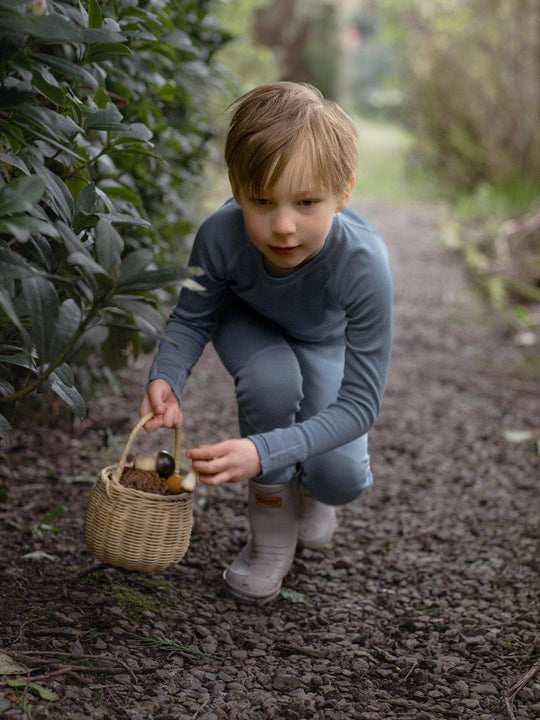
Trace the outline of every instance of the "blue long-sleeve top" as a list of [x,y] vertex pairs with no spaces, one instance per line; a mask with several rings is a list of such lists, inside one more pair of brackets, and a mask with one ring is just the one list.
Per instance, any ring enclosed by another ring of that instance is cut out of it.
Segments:
[[323,248],[312,260],[290,275],[279,278],[269,275],[264,266],[262,253],[252,244],[245,230],[241,208],[232,199],[202,223],[193,245],[189,265],[201,267],[205,274],[198,279],[204,290],[181,289],[177,304],[166,324],[165,335],[150,371],[149,380],[160,378],[168,382],[180,401],[186,380],[208,341],[217,314],[227,293],[232,292],[262,315],[281,327],[285,334],[302,341],[316,343],[341,334],[345,343],[345,358],[343,379],[335,402],[305,421],[287,427],[249,436],[258,450],[263,473],[281,469],[340,446],[367,433],[374,424],[379,414],[389,367],[392,333],[392,307],[393,285],[387,250],[382,238],[369,223],[348,208],[336,214]]

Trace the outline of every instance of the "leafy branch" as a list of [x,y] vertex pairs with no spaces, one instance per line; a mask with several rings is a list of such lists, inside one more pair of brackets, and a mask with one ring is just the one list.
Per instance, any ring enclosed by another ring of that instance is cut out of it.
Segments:
[[37,391],[52,390],[81,418],[86,407],[78,388],[77,374],[88,374],[92,356],[100,356],[108,374],[142,349],[150,351],[162,332],[163,316],[158,310],[168,291],[193,281],[196,269],[179,266],[173,256],[182,250],[181,242],[191,231],[189,197],[202,169],[206,142],[213,133],[206,116],[204,97],[217,85],[211,57],[225,38],[214,23],[208,23],[210,1],[166,0],[158,9],[135,6],[128,0],[89,0],[87,6],[62,0],[48,6],[46,0],[34,0],[27,4],[12,0],[0,0],[0,381],[0,438],[8,438],[16,404]]

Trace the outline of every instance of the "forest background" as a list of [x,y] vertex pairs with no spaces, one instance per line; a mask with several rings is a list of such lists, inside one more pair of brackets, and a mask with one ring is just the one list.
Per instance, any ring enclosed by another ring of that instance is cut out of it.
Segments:
[[491,320],[505,327],[524,348],[538,342],[540,291],[540,15],[537,0],[274,0],[163,0],[141,1],[0,0],[0,435],[6,441],[28,398],[61,413],[58,397],[80,418],[92,393],[105,382],[120,392],[119,373],[142,353],[151,352],[162,333],[164,319],[181,283],[196,283],[196,269],[185,268],[188,250],[197,224],[227,197],[221,154],[226,105],[249,87],[279,78],[310,82],[344,106],[358,121],[361,138],[356,197],[436,204],[440,211],[440,242],[460,253],[483,297]]

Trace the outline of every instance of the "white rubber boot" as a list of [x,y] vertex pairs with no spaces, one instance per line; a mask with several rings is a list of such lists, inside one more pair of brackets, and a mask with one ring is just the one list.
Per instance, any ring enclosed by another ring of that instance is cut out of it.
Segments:
[[283,578],[288,572],[293,562],[298,536],[299,513],[298,508],[298,480],[294,477],[290,482],[278,485],[265,485],[249,480],[248,511],[251,534],[250,540],[230,567],[224,571],[223,576],[226,590],[238,599],[265,603],[275,598],[280,592]]
[[303,546],[312,549],[320,549],[330,544],[336,527],[336,514],[334,506],[327,505],[313,499],[309,496],[304,486],[300,483],[299,488],[300,515],[298,543]]

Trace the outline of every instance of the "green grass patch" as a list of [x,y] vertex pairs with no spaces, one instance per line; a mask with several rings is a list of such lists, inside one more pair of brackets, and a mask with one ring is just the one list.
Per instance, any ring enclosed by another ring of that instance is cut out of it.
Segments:
[[145,637],[131,633],[130,636],[141,645],[145,647],[170,653],[177,653],[191,660],[195,660],[201,657],[206,657],[214,659],[220,659],[219,656],[214,655],[204,652],[192,647],[187,646],[176,640],[168,638],[161,633],[157,633],[155,637]]
[[353,199],[370,199],[388,201],[401,204],[433,199],[433,193],[427,178],[411,165],[411,151],[414,141],[413,136],[396,124],[362,118],[354,118],[360,135],[359,144],[358,167]]
[[104,595],[113,597],[122,609],[125,616],[131,623],[139,622],[147,611],[159,615],[167,607],[172,608],[178,606],[177,588],[171,583],[160,577],[145,576],[139,574],[127,575],[123,578],[123,573],[114,570],[108,571],[94,575],[89,575],[83,579],[84,583],[93,587]]
[[473,192],[461,195],[453,208],[459,220],[466,223],[485,222],[497,226],[505,220],[511,217],[520,215],[529,211],[539,194],[539,186],[534,186],[518,177],[510,182],[495,184],[482,183]]

